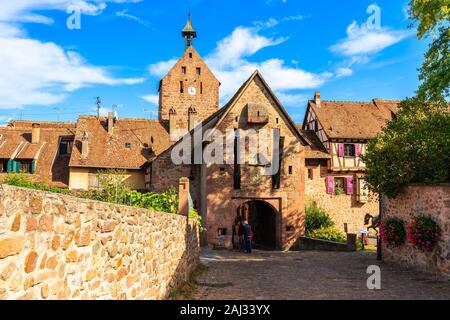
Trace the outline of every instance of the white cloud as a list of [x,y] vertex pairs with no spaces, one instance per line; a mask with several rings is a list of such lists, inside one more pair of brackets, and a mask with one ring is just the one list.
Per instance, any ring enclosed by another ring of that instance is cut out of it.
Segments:
[[295,107],[304,107],[310,97],[304,94],[294,93],[287,93],[279,92],[281,93],[277,93],[277,96],[280,101],[286,106]]
[[[232,33],[218,42],[215,49],[205,57],[205,61],[221,83],[220,91],[221,103],[225,103],[236,91],[242,84],[256,69],[260,70],[262,74],[270,86],[279,96],[281,102],[289,106],[297,104],[296,98],[302,97],[294,91],[304,89],[316,88],[322,85],[333,74],[327,73],[318,74],[303,70],[295,66],[288,65],[284,60],[278,59],[269,59],[259,62],[252,62],[248,58],[257,52],[267,47],[280,45],[288,39],[283,37],[275,38],[266,37],[259,34],[260,29],[244,27],[241,26],[234,29]],[[165,75],[176,62],[177,58],[156,63],[149,66],[149,73],[160,78]]]
[[344,77],[351,76],[353,74],[353,70],[349,68],[345,67],[341,67],[343,68],[338,68],[336,71],[336,77]]
[[150,73],[151,74],[158,77],[163,77],[173,66],[177,61],[178,59],[176,58],[172,58],[172,59],[165,61],[158,62],[149,66],[148,69]]
[[288,39],[283,37],[277,38],[269,38],[259,35],[256,29],[243,27],[236,27],[230,35],[218,42],[215,50],[207,58],[210,62],[217,66],[225,66],[223,67],[231,66],[239,62],[240,59],[254,54],[260,50],[267,47],[279,45]]
[[340,55],[347,56],[365,56],[378,53],[384,49],[397,43],[409,36],[412,35],[411,31],[399,30],[392,30],[386,27],[378,29],[369,30],[365,23],[360,26],[354,21],[346,29],[347,37],[339,41],[329,48],[331,51]]
[[276,19],[272,17],[265,21],[257,21],[253,22],[253,24],[256,28],[261,30],[264,29],[269,29],[274,27],[278,25],[282,22],[286,22],[299,20],[303,20],[305,16],[301,15],[293,15],[291,16],[287,16],[280,19]]
[[116,11],[116,16],[122,17],[136,22],[147,27],[150,27],[150,23],[147,21],[138,17],[127,13],[128,9],[125,9],[125,10],[117,12]]
[[53,21],[52,19],[41,15],[35,14],[34,11],[55,10],[66,11],[70,5],[78,6],[81,10],[82,14],[91,15],[97,15],[103,12],[106,8],[108,2],[113,3],[135,3],[143,1],[141,0],[1,0],[0,21],[15,22],[23,23],[28,22],[51,24]]
[[[52,23],[52,19],[33,13],[34,10],[47,10],[51,9],[64,10],[69,3],[74,3],[84,7],[87,12],[94,14],[98,10],[103,10],[105,6],[102,1],[80,1],[46,0],[40,1],[23,0],[3,2],[0,12],[0,68],[1,72],[0,83],[0,109],[13,108],[20,108],[26,105],[46,105],[58,103],[64,100],[70,92],[90,85],[130,85],[143,82],[145,78],[116,78],[108,72],[108,68],[90,65],[83,57],[76,52],[65,50],[53,42],[45,42],[29,38],[25,30],[21,27],[21,23],[31,22],[48,24]],[[124,2],[127,0],[111,0],[115,2]]]
[[2,72],[0,79],[0,108],[13,108],[31,104],[41,105],[52,104],[62,101],[66,96],[68,92],[87,86],[98,84],[113,85],[142,83],[144,78],[133,78],[117,79],[111,76],[104,67],[90,66],[81,56],[74,52],[66,51],[54,43],[49,42],[45,43],[40,41],[26,38],[16,38],[0,37],[0,68]]
[[159,103],[159,95],[155,94],[148,94],[150,95],[141,96],[141,98],[150,103],[157,106]]

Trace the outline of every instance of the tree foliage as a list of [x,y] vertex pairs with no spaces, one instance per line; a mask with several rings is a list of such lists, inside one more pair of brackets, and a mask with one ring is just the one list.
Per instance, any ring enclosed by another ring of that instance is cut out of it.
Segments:
[[450,56],[449,52],[450,32],[449,26],[450,14],[449,0],[411,0],[409,4],[409,15],[411,20],[417,24],[417,39],[432,38],[428,50],[425,54],[424,61],[419,71],[419,78],[421,82],[415,97],[406,99],[400,103],[396,119],[390,121],[378,137],[369,142],[366,154],[363,156],[367,169],[367,180],[372,191],[385,194],[392,197],[396,196],[404,185],[411,183],[424,183],[429,184],[449,181],[450,147],[450,118],[448,101],[450,87]]
[[417,30],[417,38],[419,39],[431,37],[432,39],[427,52],[422,66],[419,70],[419,80],[421,80],[421,84],[418,91],[418,96],[425,100],[441,100],[449,97],[450,83],[450,54],[449,50],[450,36],[450,29],[449,25],[450,17],[450,0],[411,0],[409,4],[409,16],[412,21],[418,23]]
[[450,149],[450,115],[447,104],[443,102],[430,103],[416,98],[403,100],[400,104],[400,110],[396,120],[391,120],[381,134],[369,142],[367,151],[363,158],[367,168],[367,181],[371,190],[379,193],[383,193],[391,197],[395,197],[404,185],[411,183],[424,183],[429,184],[449,181]]

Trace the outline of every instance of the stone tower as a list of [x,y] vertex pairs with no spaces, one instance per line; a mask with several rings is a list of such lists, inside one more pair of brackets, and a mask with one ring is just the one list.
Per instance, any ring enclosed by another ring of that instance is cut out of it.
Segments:
[[191,23],[189,15],[188,21],[182,32],[185,50],[182,56],[170,70],[162,79],[159,86],[159,119],[168,129],[171,134],[176,130],[180,129],[187,130],[192,130],[198,122],[202,121],[218,110],[219,104],[219,89],[220,83],[200,56],[193,47],[193,41],[196,36],[196,32]]

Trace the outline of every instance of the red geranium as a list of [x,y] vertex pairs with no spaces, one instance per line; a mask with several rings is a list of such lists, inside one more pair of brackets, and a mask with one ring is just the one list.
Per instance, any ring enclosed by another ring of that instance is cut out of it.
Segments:
[[440,233],[440,229],[436,222],[430,217],[424,215],[420,215],[415,218],[410,224],[407,231],[407,237],[409,242],[416,248],[424,252],[427,252],[432,250],[437,242]]

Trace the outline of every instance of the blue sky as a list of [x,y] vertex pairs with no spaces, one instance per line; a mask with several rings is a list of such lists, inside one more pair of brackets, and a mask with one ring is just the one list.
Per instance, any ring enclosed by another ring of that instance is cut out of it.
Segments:
[[[75,120],[78,114],[96,113],[95,97],[100,96],[104,113],[115,105],[120,117],[156,117],[157,89],[158,82],[171,65],[183,52],[181,33],[189,11],[198,36],[194,47],[207,62],[221,82],[221,106],[255,69],[259,69],[295,121],[302,121],[307,101],[319,89],[324,100],[344,100],[367,101],[373,98],[400,99],[413,94],[418,85],[417,70],[423,60],[426,43],[416,40],[414,30],[409,29],[406,15],[407,1],[384,0],[375,2],[362,0],[333,1],[329,0],[254,0],[250,1],[188,0],[161,1],[151,0],[0,0],[0,126],[10,119],[57,120]],[[70,30],[66,24],[68,17],[67,8],[72,5],[81,10],[80,29]],[[366,23],[374,11],[367,13],[369,5],[376,5],[380,10],[380,25]]]

